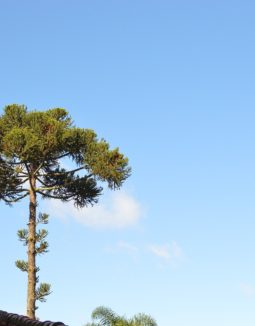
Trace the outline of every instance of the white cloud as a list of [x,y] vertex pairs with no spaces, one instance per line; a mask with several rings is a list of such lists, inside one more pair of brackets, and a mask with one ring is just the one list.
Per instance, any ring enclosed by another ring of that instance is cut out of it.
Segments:
[[113,192],[111,195],[102,196],[101,200],[102,201],[92,207],[87,207],[80,209],[75,208],[71,202],[65,203],[55,200],[48,201],[46,208],[50,215],[66,219],[73,218],[86,226],[101,229],[109,228],[114,229],[118,229],[130,227],[136,225],[139,220],[142,216],[142,209],[140,204],[134,197],[123,191]]
[[156,256],[168,262],[176,263],[177,262],[181,260],[183,256],[183,252],[181,248],[177,243],[176,241],[173,241],[172,244],[156,245],[149,245],[148,248],[151,253]]
[[121,241],[119,241],[117,245],[117,248],[119,248],[119,250],[125,251],[129,253],[129,254],[133,254],[138,252],[138,248],[134,245],[127,242]]
[[255,287],[253,285],[246,283],[241,283],[239,287],[243,295],[245,295],[247,297],[253,297],[255,294]]
[[139,248],[135,245],[128,242],[123,241],[119,241],[116,245],[112,246],[105,247],[104,249],[106,252],[115,254],[118,253],[123,253],[127,254],[131,256],[137,256],[137,255],[139,252]]
[[169,260],[171,256],[170,253],[170,249],[169,245],[150,245],[149,248],[150,252],[156,256],[157,256],[164,259]]
[[165,268],[168,264],[173,267],[177,267],[184,261],[184,257],[183,252],[181,248],[175,240],[171,244],[167,243],[163,245],[154,244],[148,245],[143,244],[137,245],[137,244],[124,241],[118,241],[115,245],[111,245],[104,248],[104,251],[110,254],[115,254],[128,255],[133,258],[136,263],[144,254],[149,253],[157,258],[157,265],[160,269]]

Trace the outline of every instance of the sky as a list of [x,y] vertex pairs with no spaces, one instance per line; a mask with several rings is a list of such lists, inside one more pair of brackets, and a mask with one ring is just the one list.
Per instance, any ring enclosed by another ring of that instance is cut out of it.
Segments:
[[[107,140],[113,148],[117,147],[129,158],[132,174],[119,191],[112,192],[105,188],[98,205],[77,211],[72,205],[51,201],[39,201],[39,210],[50,214],[49,233],[50,252],[39,258],[40,280],[51,283],[53,292],[45,303],[39,304],[38,317],[42,320],[62,321],[71,326],[78,326],[90,321],[91,312],[98,306],[104,305],[127,317],[143,311],[155,318],[159,326],[253,326],[255,322],[255,254],[254,221],[255,163],[254,145],[255,97],[255,40],[254,1],[240,0],[73,0],[1,1],[0,2],[0,113],[7,103],[27,104],[28,110],[45,110],[56,107],[62,107],[68,110],[76,126],[94,129],[98,136]],[[0,252],[1,256],[0,309],[13,313],[26,314],[26,277],[14,265],[15,259],[25,259],[25,248],[17,239],[17,230],[26,227],[29,203],[25,200],[10,208],[0,201],[1,223]]]

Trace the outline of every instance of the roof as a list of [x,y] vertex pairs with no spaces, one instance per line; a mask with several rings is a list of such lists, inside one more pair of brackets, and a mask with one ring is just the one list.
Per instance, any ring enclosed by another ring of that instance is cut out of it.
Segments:
[[20,315],[11,313],[8,313],[4,311],[0,310],[0,326],[68,326],[60,322],[56,322],[46,321],[44,322],[36,320],[31,319],[25,316]]

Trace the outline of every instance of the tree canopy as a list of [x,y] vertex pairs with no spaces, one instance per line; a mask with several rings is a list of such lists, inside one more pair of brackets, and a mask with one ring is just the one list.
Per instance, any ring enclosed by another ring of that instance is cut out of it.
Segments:
[[[29,190],[24,186],[29,179],[29,176],[32,172],[39,184],[35,191],[44,197],[59,199],[63,201],[73,200],[75,204],[80,207],[96,203],[102,190],[99,181],[106,182],[111,189],[119,188],[123,182],[130,174],[130,169],[128,165],[128,159],[116,149],[110,150],[109,145],[105,140],[98,140],[96,133],[90,129],[84,129],[75,127],[67,111],[61,108],[57,108],[44,111],[28,111],[24,105],[9,105],[4,108],[4,113],[0,118],[0,198],[7,203],[18,201],[29,194]],[[76,169],[68,170],[61,166],[61,160],[64,156],[70,158],[76,165]],[[77,175],[82,169],[87,174]]]

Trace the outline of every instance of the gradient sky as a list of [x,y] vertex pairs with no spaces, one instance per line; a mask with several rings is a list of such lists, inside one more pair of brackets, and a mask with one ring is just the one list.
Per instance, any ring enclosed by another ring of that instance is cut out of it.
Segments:
[[[49,201],[40,202],[41,211],[50,213],[49,236],[50,252],[39,259],[41,280],[52,283],[53,292],[46,303],[40,305],[38,316],[43,320],[60,320],[71,326],[79,326],[89,321],[92,310],[99,305],[109,306],[118,313],[130,316],[138,312],[150,313],[157,321],[159,326],[255,326],[255,253],[254,222],[255,160],[254,148],[255,94],[255,1],[237,0],[73,0],[1,1],[0,3],[0,108],[12,103],[25,104],[31,109],[42,110],[55,107],[64,107],[69,111],[77,126],[92,129],[128,156],[133,173],[121,191],[110,193],[106,188],[98,206],[77,212],[72,206]],[[0,202],[1,224],[0,251],[1,255],[0,310],[24,314],[26,303],[26,277],[13,266],[16,259],[25,257],[25,249],[17,240],[16,233],[18,229],[26,226],[28,213],[27,200],[10,208]]]

